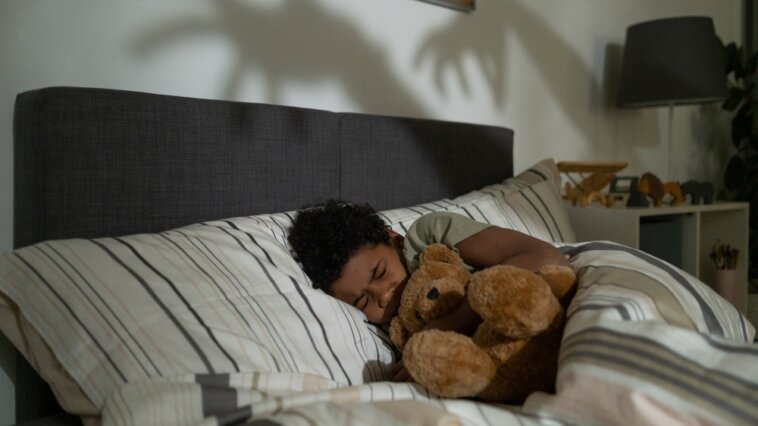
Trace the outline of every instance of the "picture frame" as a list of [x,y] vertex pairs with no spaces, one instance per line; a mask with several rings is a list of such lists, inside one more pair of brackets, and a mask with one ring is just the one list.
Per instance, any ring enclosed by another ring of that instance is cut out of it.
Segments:
[[612,181],[609,188],[609,195],[616,201],[620,202],[627,207],[648,207],[649,203],[646,196],[638,190],[639,177],[635,176],[616,176]]
[[466,12],[471,12],[475,10],[475,6],[476,0],[418,0],[420,1],[440,6],[459,11]]
[[632,176],[617,176],[611,181],[609,192],[613,194],[628,194],[632,192],[632,190],[637,188],[638,184],[638,177]]

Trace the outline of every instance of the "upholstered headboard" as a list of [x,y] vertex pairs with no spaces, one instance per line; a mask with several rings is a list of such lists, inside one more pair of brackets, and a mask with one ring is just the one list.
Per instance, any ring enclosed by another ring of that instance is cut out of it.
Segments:
[[512,130],[498,127],[440,121],[324,111],[303,108],[200,99],[104,89],[55,87],[21,93],[16,100],[14,123],[14,247],[19,247],[52,238],[91,237],[160,231],[200,221],[294,209],[317,200],[336,197],[371,204],[378,209],[406,206],[460,194],[512,176]]

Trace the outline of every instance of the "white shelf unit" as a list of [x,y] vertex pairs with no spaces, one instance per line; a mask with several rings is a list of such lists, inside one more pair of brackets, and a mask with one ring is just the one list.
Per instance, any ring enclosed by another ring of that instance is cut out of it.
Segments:
[[748,275],[748,257],[749,203],[718,202],[714,204],[669,206],[638,208],[615,207],[609,208],[598,205],[586,207],[566,206],[573,227],[579,241],[608,240],[643,250],[675,265],[708,284],[712,282],[714,267],[708,254],[718,240],[739,250],[736,271],[737,298],[735,305],[741,313],[747,313]]

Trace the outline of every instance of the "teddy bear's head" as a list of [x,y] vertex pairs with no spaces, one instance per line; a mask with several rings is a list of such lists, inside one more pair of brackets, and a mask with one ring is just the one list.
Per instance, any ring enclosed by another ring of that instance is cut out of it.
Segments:
[[402,348],[410,335],[422,329],[426,323],[444,315],[457,306],[466,295],[466,286],[470,278],[470,273],[466,268],[462,260],[456,251],[442,244],[432,244],[427,247],[421,255],[419,267],[410,277],[403,291],[397,317],[392,321],[390,331],[391,339],[396,346]]

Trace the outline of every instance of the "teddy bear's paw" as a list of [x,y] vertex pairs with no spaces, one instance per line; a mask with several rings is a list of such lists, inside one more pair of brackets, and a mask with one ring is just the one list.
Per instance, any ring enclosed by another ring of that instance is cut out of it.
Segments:
[[468,298],[471,307],[488,323],[496,330],[506,336],[514,338],[526,338],[537,334],[548,328],[558,316],[563,315],[563,310],[558,300],[552,293],[550,286],[538,275],[525,269],[506,265],[497,265],[475,273],[469,283]]
[[392,320],[390,324],[389,331],[390,339],[393,345],[402,351],[404,347],[411,335],[411,333],[404,327],[400,318],[396,316]]
[[497,330],[489,322],[483,322],[477,328],[472,338],[475,344],[484,350],[497,362],[503,362],[510,357],[510,354],[517,350],[527,342],[527,339],[515,339],[504,335]]
[[557,361],[562,333],[561,328],[551,328],[547,332],[528,339],[523,339],[495,345],[490,350],[496,357],[500,364],[493,382],[477,396],[483,400],[517,404],[522,404],[531,393],[540,391],[550,393],[554,392],[557,372]]
[[444,397],[454,398],[475,396],[488,386],[491,381],[495,376],[497,368],[493,360],[468,337],[454,332],[435,330],[428,330],[413,335],[406,344],[403,355],[403,362],[405,367],[415,381],[437,395]]
[[566,307],[575,293],[577,281],[575,273],[571,267],[562,265],[545,265],[540,269],[539,274],[550,286],[555,296],[560,300],[562,305]]

